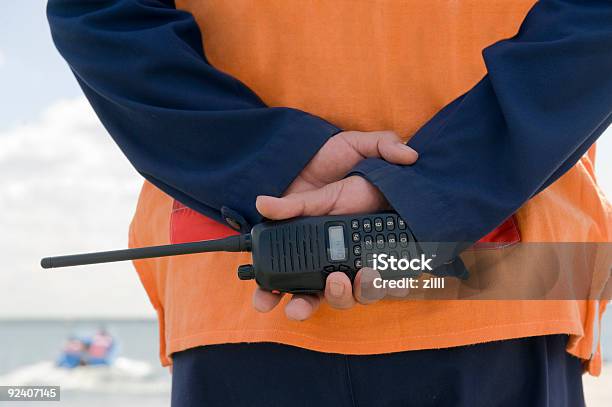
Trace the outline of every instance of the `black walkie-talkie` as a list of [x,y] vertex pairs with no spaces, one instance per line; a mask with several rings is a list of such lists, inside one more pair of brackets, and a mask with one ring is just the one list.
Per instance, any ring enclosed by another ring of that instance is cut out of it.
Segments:
[[403,256],[409,258],[416,255],[414,240],[405,223],[396,213],[389,212],[366,215],[307,217],[279,222],[269,222],[256,225],[251,231],[253,259],[253,265],[241,266],[238,273],[241,279],[255,278],[258,284],[264,289],[285,292],[308,292],[324,290],[326,276],[335,271],[345,272],[352,280],[358,270],[365,266],[373,267],[373,255],[385,252],[399,258]]
[[255,279],[259,286],[270,291],[297,293],[317,292],[324,291],[326,276],[335,271],[345,272],[352,280],[360,268],[367,266],[372,267],[375,254],[385,253],[396,258],[412,259],[419,255],[419,250],[403,219],[393,212],[371,214],[340,216],[305,217],[276,222],[266,222],[255,225],[250,234],[228,237],[223,239],[159,246],[45,258],[41,262],[42,268],[52,268],[198,253],[222,251],[235,252],[252,252],[253,264],[239,266],[238,277],[243,280]]

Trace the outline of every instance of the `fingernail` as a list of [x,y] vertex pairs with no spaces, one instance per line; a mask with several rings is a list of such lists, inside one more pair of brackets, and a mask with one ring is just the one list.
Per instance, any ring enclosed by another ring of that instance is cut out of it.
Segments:
[[399,143],[402,149],[412,152],[416,155],[418,156],[418,153],[412,148],[405,144],[401,143]]
[[339,298],[343,296],[345,289],[345,285],[338,282],[330,282],[329,287],[330,294],[334,297],[335,297]]

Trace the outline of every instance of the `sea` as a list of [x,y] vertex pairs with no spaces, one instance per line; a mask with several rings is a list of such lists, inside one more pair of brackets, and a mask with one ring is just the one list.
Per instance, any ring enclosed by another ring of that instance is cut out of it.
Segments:
[[[109,406],[116,407],[141,406],[154,407],[169,406],[171,381],[167,368],[161,367],[158,356],[158,331],[157,322],[153,320],[29,320],[25,321],[0,321],[0,385],[24,385],[57,384],[61,385],[60,402],[14,402],[15,406],[94,407]],[[73,370],[55,367],[55,362],[60,354],[64,341],[71,335],[90,335],[100,328],[104,328],[115,337],[118,345],[115,362],[112,367],[80,367]],[[0,401],[0,407],[12,404]]]
[[[160,366],[158,355],[158,328],[155,320],[10,320],[0,321],[0,385],[24,385],[59,384],[61,388],[61,402],[0,402],[0,407],[15,405],[19,407],[37,407],[52,406],[73,407],[80,406],[97,407],[106,406],[119,407],[138,406],[157,407],[170,405],[171,378],[168,370]],[[112,367],[81,367],[71,370],[56,367],[55,362],[60,354],[63,343],[71,335],[88,335],[103,327],[117,339],[118,350],[115,362]],[[607,314],[602,332],[602,346],[604,350],[605,368],[601,378],[585,378],[585,394],[590,406],[612,406],[612,317]]]

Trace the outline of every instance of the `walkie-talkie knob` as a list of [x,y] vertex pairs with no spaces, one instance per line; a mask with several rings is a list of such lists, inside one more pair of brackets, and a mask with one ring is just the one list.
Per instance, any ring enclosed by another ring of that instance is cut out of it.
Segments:
[[250,280],[255,278],[255,271],[252,265],[251,264],[248,264],[244,265],[239,265],[237,273],[240,280]]

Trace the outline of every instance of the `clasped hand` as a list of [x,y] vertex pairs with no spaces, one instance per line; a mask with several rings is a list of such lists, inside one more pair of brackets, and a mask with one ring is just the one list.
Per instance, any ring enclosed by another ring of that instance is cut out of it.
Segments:
[[[258,196],[256,203],[257,209],[266,218],[273,220],[281,220],[299,216],[319,216],[379,212],[389,208],[387,201],[379,190],[364,178],[359,176],[345,177],[364,158],[378,157],[394,164],[407,165],[413,164],[418,158],[417,152],[401,142],[396,134],[388,131],[366,132],[347,131],[339,133],[328,140],[292,183],[282,197]],[[406,294],[401,292],[387,292],[380,290],[375,291],[375,295],[363,295],[361,287],[367,287],[379,274],[370,268],[363,268],[357,274],[353,285],[348,277],[342,272],[331,273],[327,278],[324,297],[330,306],[339,309],[349,309],[357,303],[368,304],[376,301],[386,294],[400,296]],[[294,320],[304,320],[309,318],[318,308],[322,299],[320,295],[308,294],[294,294],[285,306],[285,313],[288,318]],[[283,295],[267,292],[257,287],[253,297],[253,305],[259,312],[269,312],[279,304]]]

